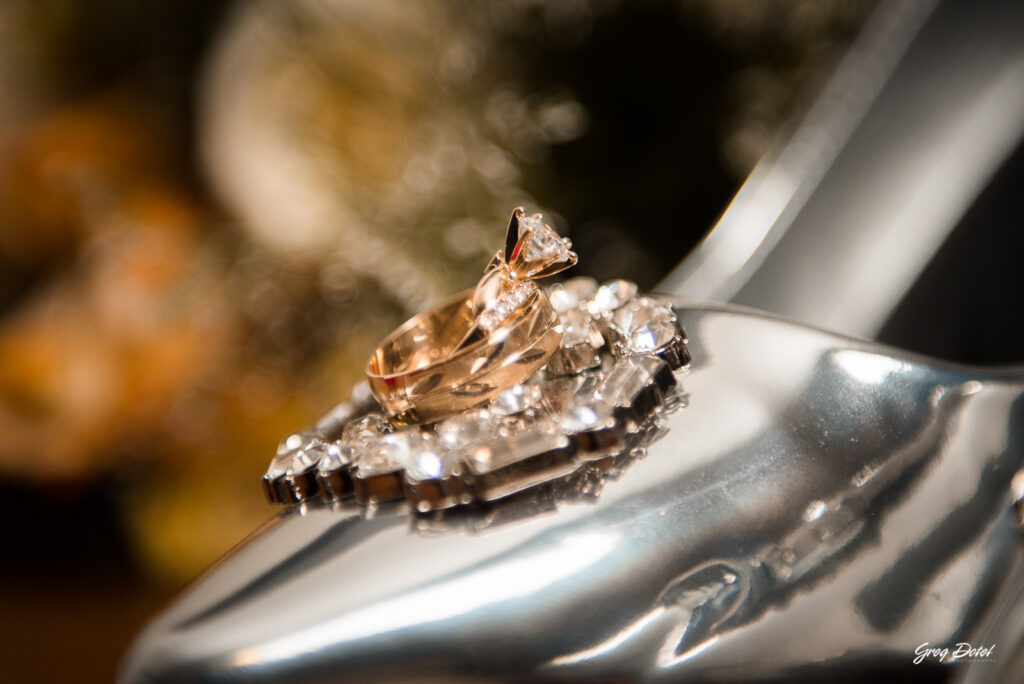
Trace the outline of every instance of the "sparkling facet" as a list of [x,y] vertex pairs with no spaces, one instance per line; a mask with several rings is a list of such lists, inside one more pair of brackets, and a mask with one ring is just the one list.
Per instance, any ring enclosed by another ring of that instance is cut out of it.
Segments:
[[619,279],[604,284],[599,288],[587,305],[588,310],[593,314],[606,313],[616,310],[634,298],[638,290],[637,285],[630,281]]
[[432,434],[423,432],[416,427],[384,435],[375,449],[370,450],[367,454],[360,454],[356,460],[359,474],[364,476],[388,473],[404,470],[407,476],[413,480],[437,479],[451,475],[456,460],[442,441]]
[[628,333],[648,323],[656,321],[675,321],[675,315],[670,307],[647,297],[642,297],[633,300],[615,312],[612,320],[615,326],[624,333]]
[[351,446],[347,446],[339,441],[335,441],[328,444],[319,464],[319,471],[325,472],[337,471],[350,465],[354,459],[355,453]]
[[327,450],[327,443],[321,438],[317,437],[308,441],[302,445],[302,447],[294,451],[292,459],[285,474],[291,475],[303,472],[318,465]]
[[493,414],[500,416],[506,416],[520,413],[530,408],[534,408],[540,405],[543,395],[541,388],[531,384],[518,384],[498,394],[491,402],[490,409]]
[[512,303],[517,307],[522,306],[536,290],[536,286],[533,282],[528,281],[517,284],[516,287],[511,290],[508,296]]
[[423,480],[440,479],[448,477],[452,474],[457,461],[454,455],[444,447],[440,440],[428,437],[421,442],[418,448],[412,450],[406,457],[405,470],[407,476],[412,480]]
[[561,427],[569,432],[579,432],[596,429],[605,425],[612,419],[612,407],[603,401],[586,401],[572,404],[560,418]]
[[527,262],[543,262],[569,260],[569,250],[558,235],[540,219],[532,216],[525,216],[520,219],[521,230],[528,229],[532,231],[524,246],[524,255]]
[[563,328],[563,334],[561,345],[567,348],[582,344],[588,344],[596,348],[603,345],[603,339],[598,331],[594,327],[591,319],[583,310],[575,309],[559,315]]
[[379,413],[372,413],[347,424],[343,431],[342,442],[347,445],[358,449],[372,444],[389,431],[389,425],[385,418]]
[[290,435],[279,443],[276,453],[279,455],[293,451],[301,447],[305,441],[316,435],[307,431],[301,431]]
[[628,356],[617,361],[610,372],[606,375],[596,393],[599,398],[614,406],[626,406],[630,404],[636,395],[648,385],[664,362],[656,357],[634,356]]
[[523,306],[536,291],[537,287],[532,281],[523,281],[517,283],[512,287],[499,295],[493,300],[487,303],[486,308],[477,319],[477,323],[483,330],[488,331],[496,329],[515,311]]
[[550,424],[538,423],[535,429],[508,435],[477,446],[469,452],[467,461],[472,470],[478,474],[490,472],[542,453],[567,446],[567,439],[558,431],[552,430]]
[[665,321],[655,321],[637,330],[629,336],[627,344],[630,350],[636,353],[649,353],[657,350],[669,344],[677,336],[677,330],[673,324]]
[[410,448],[409,443],[412,436],[421,434],[418,429],[414,429],[390,433],[383,436],[375,443],[364,450],[357,451],[354,463],[358,473],[363,476],[369,476],[395,472],[403,469]]
[[323,440],[320,434],[314,431],[302,431],[291,434],[279,443],[275,456],[266,473],[267,478],[281,477],[292,470],[293,462],[299,454],[300,460],[312,458],[315,454],[300,453],[305,449],[309,449],[315,445],[323,445]]
[[483,312],[478,318],[477,323],[482,330],[489,331],[496,329],[501,323],[503,319],[498,313],[492,310],[488,310]]
[[396,455],[391,448],[383,446],[370,451],[359,453],[356,457],[354,463],[360,475],[374,475],[395,472],[401,470],[402,466],[400,462],[396,459]]
[[267,469],[265,477],[273,479],[284,475],[292,459],[293,452],[289,451],[284,451],[275,455]]
[[563,313],[578,308],[584,302],[594,295],[597,290],[597,282],[593,278],[585,277],[576,277],[552,286],[549,293],[549,300],[556,312]]
[[591,370],[574,377],[571,386],[571,395],[569,400],[569,404],[590,402],[596,400],[596,393],[607,373],[596,370]]
[[494,436],[497,424],[491,412],[485,409],[477,409],[453,416],[439,423],[435,429],[437,436],[449,449],[459,449],[482,442]]
[[655,351],[670,343],[678,334],[675,315],[669,306],[661,304],[651,299],[643,297],[630,302],[616,311],[612,319],[612,324],[625,338],[629,350],[635,353],[647,353]]

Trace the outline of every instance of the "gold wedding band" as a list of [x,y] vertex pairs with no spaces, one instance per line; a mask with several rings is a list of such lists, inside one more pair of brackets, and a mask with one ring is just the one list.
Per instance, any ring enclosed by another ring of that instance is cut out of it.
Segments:
[[488,336],[474,343],[454,349],[473,324],[472,305],[473,291],[466,291],[440,305],[412,318],[384,340],[371,359],[367,372],[371,389],[392,422],[403,424],[431,422],[488,400],[504,389],[527,379],[543,366],[559,344],[561,336],[557,315],[545,296],[539,291],[502,331],[500,336]]

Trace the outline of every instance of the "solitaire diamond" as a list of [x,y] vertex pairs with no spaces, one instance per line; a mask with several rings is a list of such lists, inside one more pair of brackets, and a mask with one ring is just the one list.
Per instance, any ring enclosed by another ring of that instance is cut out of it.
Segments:
[[525,216],[520,219],[521,230],[530,230],[531,233],[524,246],[524,255],[528,264],[532,265],[541,262],[545,263],[570,260],[569,249],[558,235],[540,219],[534,216]]

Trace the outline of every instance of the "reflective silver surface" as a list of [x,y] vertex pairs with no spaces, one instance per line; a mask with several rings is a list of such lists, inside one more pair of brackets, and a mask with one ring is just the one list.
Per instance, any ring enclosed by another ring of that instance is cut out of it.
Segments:
[[999,613],[1005,597],[1019,590],[1024,546],[1012,507],[1010,478],[1024,463],[1024,373],[949,366],[740,310],[677,307],[689,334],[694,364],[680,377],[689,405],[667,418],[668,432],[616,479],[588,498],[533,498],[442,519],[418,518],[403,510],[365,514],[314,506],[286,511],[201,578],[142,633],[123,663],[120,681],[445,682],[530,680],[777,681],[799,676],[847,679],[880,671],[920,677],[937,671],[935,662],[912,663],[918,645],[1001,638],[1000,625],[1017,625],[1021,616]]
[[1018,0],[923,0],[916,2],[893,0],[882,3],[804,121],[757,165],[706,240],[667,277],[661,289],[699,301],[726,301],[777,313],[793,320],[857,336],[874,337],[926,265],[1024,135],[1024,4]]

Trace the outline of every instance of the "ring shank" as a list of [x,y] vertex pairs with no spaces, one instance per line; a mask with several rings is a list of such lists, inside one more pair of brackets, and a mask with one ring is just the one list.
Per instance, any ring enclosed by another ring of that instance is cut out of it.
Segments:
[[372,391],[391,420],[397,423],[413,423],[432,422],[487,401],[504,389],[527,379],[543,366],[558,347],[562,333],[556,313],[545,295],[539,291],[524,305],[522,310],[485,338],[462,347],[457,346],[474,324],[472,301],[474,290],[467,290],[407,321],[384,340],[371,357],[366,372]]
[[410,319],[387,337],[375,351],[369,363],[368,371],[383,376],[399,376],[414,372],[451,355],[455,347],[472,326],[473,317],[464,292]]

